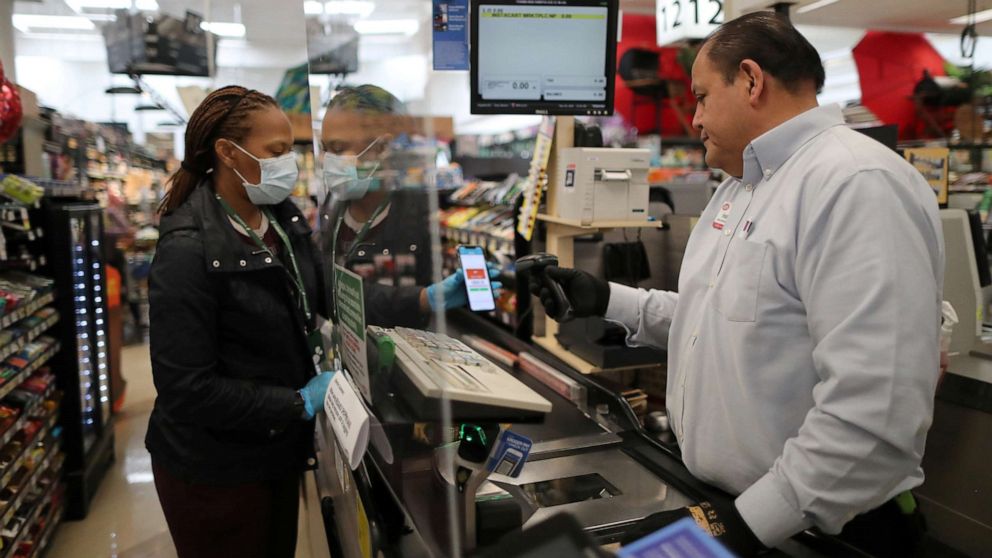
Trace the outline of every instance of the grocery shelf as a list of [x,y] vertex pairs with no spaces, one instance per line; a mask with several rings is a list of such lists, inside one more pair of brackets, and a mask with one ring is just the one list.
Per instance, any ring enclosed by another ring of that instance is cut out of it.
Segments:
[[464,244],[478,245],[493,250],[504,248],[513,251],[514,244],[513,239],[508,239],[485,232],[459,228],[443,227],[441,231],[441,235],[446,238]]
[[15,389],[24,379],[32,374],[43,365],[61,349],[61,342],[55,341],[44,352],[16,375],[0,387],[0,399],[2,399]]
[[60,315],[57,313],[44,320],[45,321],[31,329],[25,334],[0,348],[0,361],[3,361],[20,350],[33,341],[59,321]]
[[12,540],[10,548],[5,548],[3,553],[2,558],[12,558],[17,552],[19,546],[30,532],[42,510],[51,500],[59,486],[60,482],[53,482],[51,487],[42,496],[20,528],[17,536]]
[[97,180],[125,180],[128,176],[124,174],[114,173],[104,173],[100,172],[88,171],[87,175],[90,179]]
[[16,472],[18,472],[24,464],[32,448],[41,436],[48,433],[52,428],[58,416],[58,412],[53,412],[50,416],[45,419],[45,423],[29,441],[25,441],[24,446],[20,454],[7,469],[7,470],[0,478],[0,491],[10,483]]
[[[25,481],[16,497],[4,510],[0,516],[0,526],[6,526],[23,503],[36,481],[46,472],[53,468],[52,465],[61,454],[57,447],[50,447],[35,469],[29,473],[29,477]],[[60,461],[64,461],[63,457]]]
[[4,447],[25,425],[31,419],[30,415],[41,403],[50,398],[56,387],[54,380],[47,390],[37,398],[30,406],[25,408],[19,418],[2,434],[0,434],[0,448]]
[[36,558],[42,555],[50,542],[55,530],[62,520],[64,516],[64,508],[59,508],[49,519],[48,523],[36,542],[29,558]]
[[447,204],[453,207],[483,207],[487,209],[513,209],[514,205],[509,203],[491,203],[485,200],[481,201],[468,202],[458,201],[453,201],[449,200]]
[[53,292],[49,292],[32,301],[27,304],[17,308],[0,317],[0,329],[4,329],[34,313],[41,308],[53,302],[55,296]]
[[9,270],[26,270],[33,272],[46,265],[46,261],[44,255],[37,258],[16,258],[0,259],[0,269]]
[[14,221],[19,220],[23,222],[29,222],[28,206],[26,206],[18,202],[7,202],[5,203],[0,203],[0,220],[7,221]]
[[[27,176],[21,176],[25,179],[44,189],[45,196],[56,197],[80,197],[88,190],[81,186],[79,182],[73,181],[57,180]],[[36,208],[41,206],[38,202],[34,204],[28,204],[28,206]]]

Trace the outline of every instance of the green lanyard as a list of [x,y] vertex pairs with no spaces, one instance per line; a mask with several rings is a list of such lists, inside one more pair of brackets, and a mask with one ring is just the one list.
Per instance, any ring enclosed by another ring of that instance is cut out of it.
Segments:
[[[344,215],[348,210],[348,206],[346,205],[336,220],[333,232],[331,247],[331,268],[330,273],[331,277],[332,291],[334,295],[334,301],[332,305],[332,311],[335,323],[337,322],[337,304],[338,296],[336,272],[334,266],[337,265],[336,255],[339,235],[341,225],[344,220]],[[391,194],[386,196],[383,200],[377,207],[370,218],[366,221],[357,233],[351,245],[343,258],[342,267],[347,268],[347,261],[352,255],[372,227],[374,222],[390,203],[392,196]]]
[[[356,234],[355,238],[344,257],[344,262],[346,268],[347,262],[372,227],[374,222],[390,203],[392,195],[388,195],[377,207],[370,218],[364,223],[362,227]],[[332,254],[332,264],[336,264],[336,252],[340,228],[344,219],[345,212],[347,212],[349,205],[345,207],[336,221],[334,229],[331,248]]]
[[[301,274],[292,245],[287,235],[272,214],[266,207],[261,210],[281,240],[290,260],[292,271],[289,275],[299,295],[299,303],[306,317],[306,329],[309,330],[312,317],[308,298]],[[272,255],[271,251],[261,238],[254,231],[220,196],[216,194],[216,198],[227,214],[240,226],[244,229],[261,250]]]

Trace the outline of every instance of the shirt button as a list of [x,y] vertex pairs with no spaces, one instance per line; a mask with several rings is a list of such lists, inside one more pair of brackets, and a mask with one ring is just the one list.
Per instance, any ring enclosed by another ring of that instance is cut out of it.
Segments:
[[724,235],[726,236],[730,236],[731,232],[729,229],[725,229],[724,231]]
[[417,249],[417,245],[415,244],[411,244],[409,249],[411,252],[415,252]]
[[713,288],[714,286],[714,282],[709,282],[708,286],[709,288]]
[[307,459],[307,465],[312,467],[316,465],[316,460],[312,457]]
[[264,261],[266,262],[264,263],[271,264],[272,262],[272,258],[270,257],[266,257]]
[[382,254],[388,256],[390,253],[389,249],[383,249]]
[[765,178],[769,178],[772,174],[774,172],[770,169],[766,169],[765,168],[764,173]]
[[299,216],[295,216],[293,217],[292,217],[291,221],[294,222],[294,223],[299,221]]
[[363,257],[366,255],[366,251],[365,250],[361,250],[358,252],[358,256]]
[[754,188],[752,184],[748,184],[744,187],[747,192],[751,192]]
[[239,263],[241,267],[246,267],[247,263],[246,260],[239,260],[241,261]]
[[221,264],[218,260],[214,260],[212,263],[212,264],[214,268],[219,268]]

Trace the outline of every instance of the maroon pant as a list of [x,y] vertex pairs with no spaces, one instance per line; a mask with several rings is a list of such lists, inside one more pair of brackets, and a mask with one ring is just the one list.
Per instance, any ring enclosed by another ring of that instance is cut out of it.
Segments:
[[249,558],[293,558],[296,547],[300,478],[296,475],[272,481],[221,486],[188,483],[175,477],[153,459],[152,466],[157,493],[179,558],[211,558],[226,557]]

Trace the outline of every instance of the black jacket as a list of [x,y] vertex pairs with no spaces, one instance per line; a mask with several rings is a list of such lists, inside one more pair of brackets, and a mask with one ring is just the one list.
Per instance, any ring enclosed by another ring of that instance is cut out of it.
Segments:
[[[277,259],[240,240],[207,183],[197,188],[182,206],[162,217],[158,246],[149,277],[151,360],[157,395],[145,442],[154,459],[178,477],[192,483],[239,483],[271,479],[303,470],[313,451],[313,422],[301,420],[295,394],[315,373],[304,329],[304,317],[289,286],[289,261],[283,249]],[[274,215],[290,238],[314,312],[326,315],[323,274],[306,220],[289,200],[273,208]]]
[[[381,284],[376,281],[380,278],[366,278],[363,283],[367,323],[384,327],[408,327],[422,329],[429,323],[431,314],[420,311],[420,291],[432,282],[432,265],[427,194],[417,191],[397,191],[391,193],[389,214],[381,225],[371,230],[353,251],[351,256],[345,263],[345,267],[363,276],[361,266],[378,267],[377,260],[386,259],[398,267],[398,262],[405,257],[414,261],[411,277],[415,280],[415,285],[398,285],[392,277],[393,284]],[[335,225],[342,217],[349,204],[339,203],[325,210],[322,250],[324,254],[327,276],[331,273],[330,249]]]

